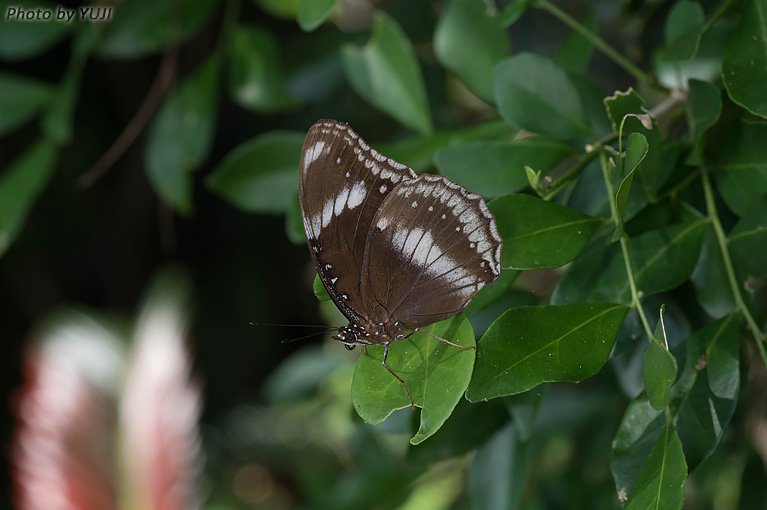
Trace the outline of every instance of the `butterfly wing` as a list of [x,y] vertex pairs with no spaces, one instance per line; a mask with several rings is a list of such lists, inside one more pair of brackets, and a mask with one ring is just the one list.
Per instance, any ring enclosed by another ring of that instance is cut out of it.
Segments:
[[331,120],[320,120],[310,128],[304,143],[300,165],[299,184],[299,195],[302,217],[309,247],[320,277],[333,301],[350,321],[360,322],[361,297],[360,283],[367,236],[373,217],[385,198],[396,185],[416,177],[412,169],[381,155],[370,147],[347,125]]
[[497,279],[500,275],[502,240],[497,230],[494,217],[480,195],[468,193],[466,189],[442,176],[423,174],[414,179],[400,184],[386,197],[373,219],[367,243],[363,273],[362,291],[366,298],[367,312],[373,321],[385,323],[397,321],[409,329],[425,326],[454,316],[467,307],[481,288]]

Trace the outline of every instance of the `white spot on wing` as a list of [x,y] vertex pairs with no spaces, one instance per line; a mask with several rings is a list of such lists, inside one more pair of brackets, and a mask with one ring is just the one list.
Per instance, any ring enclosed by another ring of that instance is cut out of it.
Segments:
[[317,160],[325,146],[325,141],[318,141],[304,153],[304,169],[306,170],[313,162]]
[[345,187],[338,195],[335,201],[334,212],[336,216],[339,216],[343,210],[348,198],[349,198],[350,191],[349,187]]
[[348,205],[349,209],[353,209],[362,203],[367,193],[364,181],[354,184],[349,194]]

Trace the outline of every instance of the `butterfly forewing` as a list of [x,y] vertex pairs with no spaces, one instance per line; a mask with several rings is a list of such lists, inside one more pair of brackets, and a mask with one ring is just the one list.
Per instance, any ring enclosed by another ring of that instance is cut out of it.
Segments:
[[412,180],[399,184],[384,200],[373,219],[366,246],[362,291],[366,307],[365,313],[375,322],[398,321],[410,330],[452,317],[467,307],[480,289],[498,278],[501,270],[501,251],[502,241],[497,231],[494,218],[481,196],[469,193],[462,187],[441,176],[423,174]]
[[319,274],[331,297],[345,316],[353,322],[362,322],[362,298],[360,284],[368,232],[374,217],[384,199],[398,184],[416,177],[412,169],[380,154],[371,148],[347,125],[330,120],[316,122],[309,131],[304,143],[300,165],[299,199],[307,240]]

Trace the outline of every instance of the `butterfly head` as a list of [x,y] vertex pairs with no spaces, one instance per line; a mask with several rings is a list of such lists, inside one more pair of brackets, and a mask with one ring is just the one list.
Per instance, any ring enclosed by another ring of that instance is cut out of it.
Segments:
[[363,327],[353,323],[351,323],[347,326],[343,326],[338,329],[338,333],[331,338],[341,341],[345,346],[348,350],[353,350],[358,345],[370,345],[374,342],[370,342],[370,333]]
[[408,337],[399,322],[395,322],[392,324],[383,324],[385,323],[372,324],[368,327],[351,322],[349,325],[340,327],[336,336],[331,337],[344,343],[347,349],[352,350],[358,345],[381,345],[388,344],[396,340],[400,340]]

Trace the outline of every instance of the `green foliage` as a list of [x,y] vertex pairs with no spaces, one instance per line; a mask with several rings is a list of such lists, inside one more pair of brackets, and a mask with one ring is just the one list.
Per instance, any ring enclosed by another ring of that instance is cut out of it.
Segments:
[[[547,0],[418,2],[405,0],[374,9],[367,24],[336,0],[252,1],[217,9],[218,2],[173,3],[126,0],[98,31],[86,23],[1,23],[0,58],[16,63],[34,59],[69,39],[73,55],[56,81],[27,72],[25,66],[0,74],[0,134],[24,141],[0,178],[0,257],[21,242],[34,204],[56,173],[57,156],[78,143],[78,114],[94,99],[82,94],[84,71],[97,58],[113,63],[162,55],[161,74],[180,44],[191,64],[172,86],[159,86],[143,120],[144,171],[153,192],[177,215],[187,218],[214,194],[239,219],[251,214],[285,216],[285,234],[295,245],[305,244],[297,198],[298,168],[305,129],[321,117],[347,121],[377,150],[422,172],[439,172],[487,199],[504,241],[502,278],[481,291],[466,312],[426,329],[468,349],[457,349],[421,332],[391,345],[387,365],[404,380],[418,410],[412,413],[403,385],[381,365],[383,347],[371,346],[352,367],[338,352],[303,346],[272,373],[264,386],[268,403],[224,430],[242,447],[238,458],[283,469],[306,508],[461,508],[504,509],[527,508],[710,508],[762,507],[764,502],[740,485],[715,505],[700,501],[704,476],[722,480],[734,469],[764,485],[764,473],[753,467],[752,401],[738,396],[763,391],[753,374],[766,368],[767,210],[767,14],[763,0],[726,1],[717,6],[691,0],[670,3],[560,2],[561,8]],[[336,327],[345,322],[316,277],[312,286],[326,320]],[[221,493],[227,470],[213,474],[212,508],[239,508]],[[346,471],[342,476],[318,469],[316,457]],[[295,297],[312,292],[308,278],[305,287],[286,290]],[[650,315],[663,306],[662,319],[653,330]],[[256,299],[272,295],[272,289],[251,289]],[[293,436],[280,429],[287,422],[298,424]],[[252,438],[263,429],[282,439]],[[511,37],[521,42],[524,52],[511,52]]]

